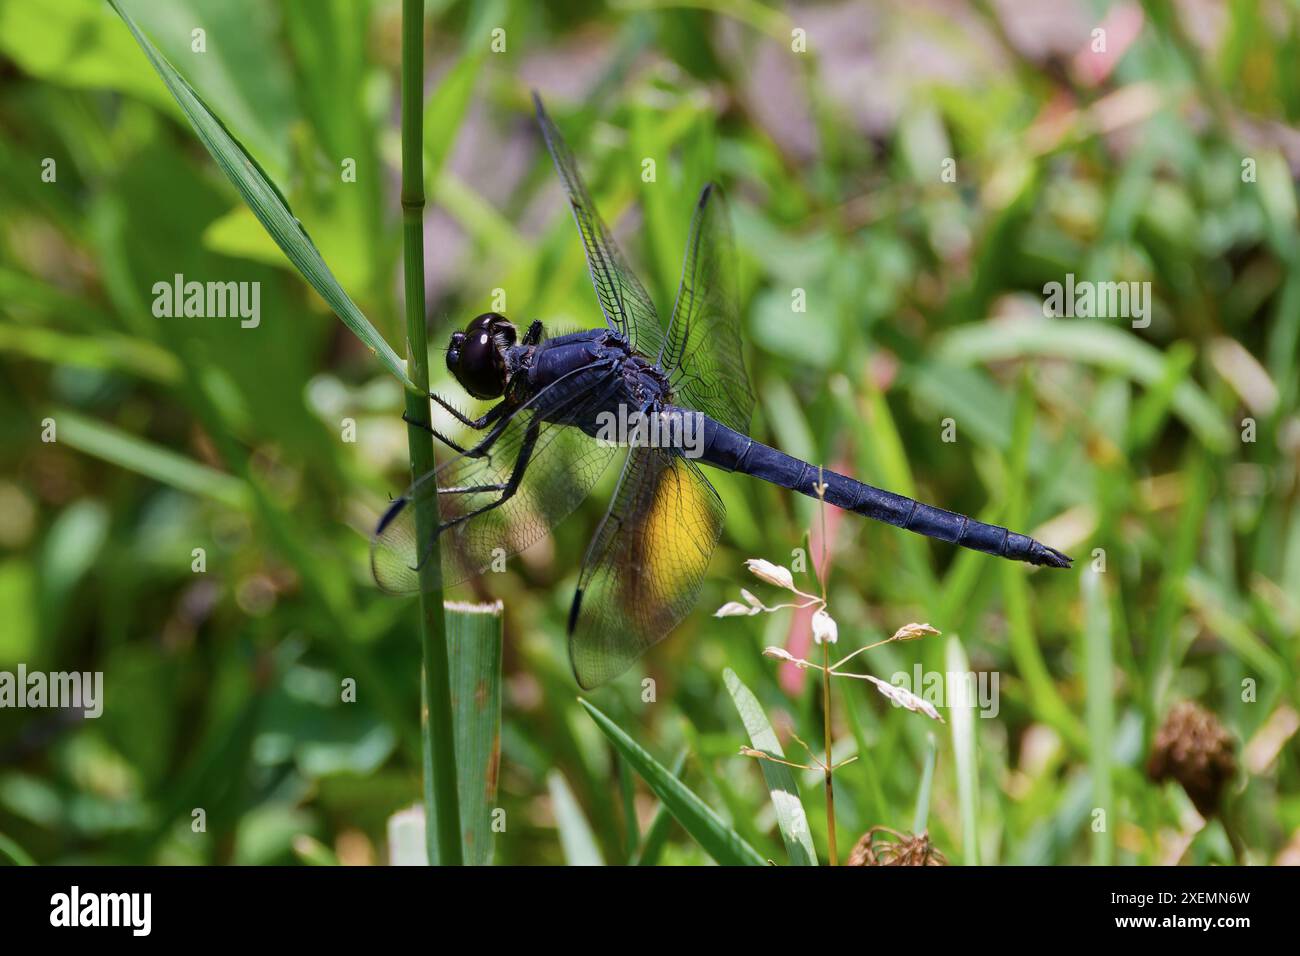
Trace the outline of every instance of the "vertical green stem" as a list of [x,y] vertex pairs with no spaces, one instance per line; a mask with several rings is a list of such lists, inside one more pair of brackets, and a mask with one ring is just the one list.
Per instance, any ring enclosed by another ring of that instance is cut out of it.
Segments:
[[[403,262],[409,375],[421,393],[407,392],[408,440],[413,480],[435,467],[432,435],[419,424],[430,425],[428,353],[425,323],[423,221],[425,200],[423,178],[423,0],[403,0],[401,105]],[[434,548],[421,567],[420,613],[422,653],[422,748],[427,851],[429,864],[460,865],[462,860],[456,764],[439,549]],[[415,503],[418,540],[429,541],[440,521],[437,496],[421,496]]]
[[826,807],[828,835],[828,849],[829,865],[838,866],[834,807],[831,708],[831,699],[829,643],[823,641],[823,699]]

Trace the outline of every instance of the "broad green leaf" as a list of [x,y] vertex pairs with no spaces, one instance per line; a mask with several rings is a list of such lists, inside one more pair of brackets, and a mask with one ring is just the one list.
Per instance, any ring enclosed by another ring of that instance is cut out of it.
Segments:
[[571,866],[604,866],[604,860],[586,817],[562,774],[557,770],[552,770],[547,776],[547,784],[558,829],[566,865]]
[[643,778],[673,816],[715,861],[723,865],[765,865],[766,861],[756,850],[721,820],[711,808],[598,709],[584,699],[578,700],[617,750]]
[[475,605],[448,601],[445,606],[451,686],[464,863],[472,865],[491,864],[494,845],[491,816],[496,805],[496,788],[500,747],[501,695],[502,603]]
[[204,146],[278,245],[306,280],[355,334],[406,388],[416,390],[406,373],[405,364],[355,305],[334,276],[280,192],[258,163],[231,134],[188,83],[160,53],[115,0],[109,0],[183,110]]
[[[757,760],[771,797],[778,824],[791,864],[800,866],[817,865],[817,856],[812,841],[806,813],[801,803],[795,778],[789,767],[767,760]],[[784,754],[776,734],[755,695],[739,678],[729,666],[723,673],[725,683],[745,727],[753,748],[784,760]]]
[[61,0],[57,3],[37,4],[22,0],[3,0],[0,4],[0,50],[27,74],[68,87],[116,90],[138,96],[170,112],[174,107],[150,76],[148,70],[132,57],[130,39],[115,28],[111,13],[100,0]]

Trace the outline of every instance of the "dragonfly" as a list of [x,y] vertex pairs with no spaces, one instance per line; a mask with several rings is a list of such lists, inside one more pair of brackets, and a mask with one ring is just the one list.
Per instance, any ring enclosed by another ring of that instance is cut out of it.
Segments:
[[[732,232],[726,202],[717,184],[705,185],[695,205],[676,299],[666,326],[597,210],[571,151],[535,93],[536,119],[570,204],[604,323],[595,329],[551,336],[537,319],[522,333],[499,312],[482,313],[451,335],[446,352],[447,369],[471,397],[494,404],[474,418],[435,393],[429,397],[475,436],[463,444],[421,422],[453,454],[390,504],[373,534],[370,564],[382,590],[398,593],[454,584],[483,572],[542,538],[585,499],[610,465],[618,462],[617,484],[585,554],[567,620],[568,652],[576,682],[586,690],[618,676],[671,631],[694,606],[724,524],[725,506],[701,466],[752,476],[877,521],[986,554],[1052,568],[1069,568],[1070,557],[1029,537],[866,484],[765,445],[748,434],[755,399],[743,360]],[[420,504],[437,497],[437,526],[419,526]],[[441,572],[422,573],[436,550]]]

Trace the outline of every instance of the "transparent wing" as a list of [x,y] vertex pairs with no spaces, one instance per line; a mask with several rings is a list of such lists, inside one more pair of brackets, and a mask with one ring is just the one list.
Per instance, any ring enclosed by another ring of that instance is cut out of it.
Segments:
[[728,207],[720,188],[710,182],[701,193],[691,227],[677,299],[659,360],[661,367],[669,374],[677,403],[701,411],[737,432],[748,433],[755,400],[743,363],[735,270],[735,259]]
[[[488,451],[479,458],[460,454],[419,479],[386,511],[371,541],[371,572],[382,589],[395,593],[408,593],[420,590],[420,569],[436,545],[442,550],[440,586],[449,586],[476,575],[545,536],[584,499],[619,449],[597,442],[571,423],[588,413],[591,395],[576,395],[542,421],[534,402],[523,406],[498,425],[500,432]],[[442,523],[456,522],[441,532],[416,527],[417,504],[436,494]],[[501,499],[514,478],[521,456],[527,458],[514,494],[489,510],[473,514]]]
[[591,688],[622,673],[649,648],[661,640],[691,610],[722,528],[725,509],[715,490],[693,462],[660,448],[636,447],[630,448],[613,501],[589,548],[571,610],[569,622],[569,652],[575,677],[582,688]]
[[653,302],[636,276],[626,263],[609,230],[602,220],[580,175],[572,152],[545,110],[540,98],[534,93],[536,113],[546,144],[566,191],[583,243],[591,277],[602,310],[610,327],[624,336],[636,351],[647,357],[659,354],[663,338],[663,330]]

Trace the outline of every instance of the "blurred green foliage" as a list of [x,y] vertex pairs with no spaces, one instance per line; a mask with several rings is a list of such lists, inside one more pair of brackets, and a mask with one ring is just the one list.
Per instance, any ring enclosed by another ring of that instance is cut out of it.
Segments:
[[[1300,18],[1290,5],[1226,4],[1203,23],[1182,3],[1065,4],[1048,20],[1025,4],[817,4],[793,14],[745,0],[681,6],[656,1],[548,4],[431,2],[427,123],[429,332],[436,345],[504,290],[506,314],[565,330],[600,322],[576,235],[529,114],[528,88],[539,87],[662,312],[672,303],[693,202],[703,181],[718,178],[733,200],[758,438],[887,488],[1032,533],[1076,556],[1076,571],[1048,575],[848,518],[832,523],[830,597],[845,652],[917,619],[955,636],[884,646],[861,660],[880,677],[961,658],[1001,677],[999,715],[962,728],[960,763],[950,733],[856,685],[837,696],[836,758],[859,755],[835,777],[840,850],[873,824],[906,830],[924,805],[933,842],[956,862],[1231,862],[1230,829],[1254,863],[1296,856],[1300,824],[1295,718],[1300,660],[1300,267],[1297,219]],[[57,711],[0,710],[0,856],[44,862],[386,862],[386,820],[420,797],[415,604],[382,597],[369,579],[366,538],[386,499],[405,484],[400,388],[307,288],[212,164],[121,22],[99,0],[0,1],[0,669],[104,671],[106,710],[92,722]],[[396,105],[399,5],[387,0],[123,0],[124,5],[281,188],[344,288],[400,353]],[[629,770],[577,700],[562,635],[579,559],[609,491],[608,479],[551,540],[463,592],[506,603],[498,864],[588,860],[693,863],[708,859]],[[722,678],[726,666],[760,699],[780,738],[822,739],[817,684],[759,654],[808,638],[782,614],[719,622],[708,614],[745,585],[744,557],[787,563],[818,520],[814,503],[733,475],[710,474],[728,506],[728,526],[697,611],[634,672],[590,697],[665,768],[685,750],[681,775],[726,824],[768,858],[786,860],[761,769],[735,753],[748,739]],[[1225,819],[1198,830],[1186,795],[1143,774],[1155,726],[1182,697],[1207,705],[1240,743]],[[260,282],[262,323],[154,317],[151,288],[179,272],[189,279]],[[1042,318],[1043,286],[1065,278],[1152,283],[1152,321]],[[825,854],[825,820],[816,773],[799,780],[816,847]],[[939,737],[933,780],[918,800],[934,729]],[[435,391],[457,393],[435,352]],[[356,679],[357,703],[339,702],[343,679]]]

